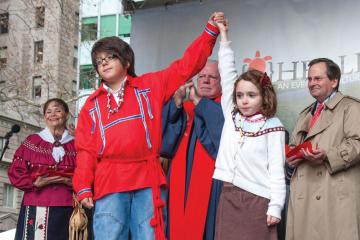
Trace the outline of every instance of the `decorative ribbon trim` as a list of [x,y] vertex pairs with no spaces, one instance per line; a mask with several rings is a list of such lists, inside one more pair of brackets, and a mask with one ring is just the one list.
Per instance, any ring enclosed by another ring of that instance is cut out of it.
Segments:
[[151,108],[150,101],[147,95],[147,93],[151,92],[150,89],[143,89],[145,90],[140,90],[139,93],[142,94],[142,95],[144,98],[147,104],[148,114],[150,119],[153,119],[154,118],[152,113]]
[[95,98],[95,106],[99,121],[100,134],[102,139],[102,146],[99,152],[100,155],[102,155],[106,145],[106,141],[104,132],[104,128],[103,128],[101,115],[98,101],[98,98]]
[[217,37],[218,35],[218,34],[214,32],[207,27],[205,28],[205,32],[206,32],[210,35],[214,37]]
[[138,115],[134,115],[122,118],[120,118],[104,126],[104,128],[105,130],[117,124],[118,123],[131,120],[143,117],[139,114]]
[[89,110],[89,111],[92,121],[91,134],[94,134],[95,132],[96,122],[95,113],[96,109],[94,108],[92,109]]
[[145,118],[144,111],[140,97],[139,91],[137,89],[133,89],[135,90],[135,94],[138,102],[139,104],[141,115],[142,122],[145,130],[147,143],[148,144],[148,148],[151,149],[152,147],[151,143],[148,129]]
[[91,188],[83,188],[85,189],[81,189],[77,194],[77,196],[81,196],[80,195],[88,192],[92,192]]

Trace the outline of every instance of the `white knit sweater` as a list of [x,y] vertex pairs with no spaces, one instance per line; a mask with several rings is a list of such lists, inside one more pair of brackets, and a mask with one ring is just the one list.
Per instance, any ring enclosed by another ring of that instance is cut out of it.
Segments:
[[[280,218],[285,199],[285,183],[284,170],[285,152],[284,148],[285,144],[285,139],[284,128],[279,119],[275,118],[266,119],[260,114],[246,118],[237,113],[233,113],[234,106],[232,102],[232,94],[234,83],[238,77],[235,67],[234,53],[231,48],[231,42],[220,42],[219,57],[219,69],[221,77],[222,93],[221,103],[225,119],[219,150],[216,161],[216,167],[213,178],[231,183],[240,188],[256,195],[269,199],[269,202],[267,214],[275,217]],[[245,136],[241,137],[240,128],[245,132]]]

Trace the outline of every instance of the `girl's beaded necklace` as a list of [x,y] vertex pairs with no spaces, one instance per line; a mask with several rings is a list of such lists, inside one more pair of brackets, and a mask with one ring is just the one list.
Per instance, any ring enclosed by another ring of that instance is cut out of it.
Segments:
[[121,105],[124,101],[124,97],[125,87],[126,79],[124,79],[121,84],[119,91],[117,91],[117,95],[119,99],[119,102],[118,102],[116,107],[112,108],[111,109],[110,100],[111,93],[111,89],[109,86],[107,93],[107,100],[108,118],[109,118],[111,114],[117,113]]
[[[244,143],[246,137],[253,137],[257,135],[264,127],[266,123],[266,117],[262,117],[260,118],[255,120],[249,119],[250,117],[241,116],[241,114],[240,113],[236,113],[234,114],[233,115],[233,119],[235,126],[235,130],[239,132],[240,136],[238,143],[240,146],[241,147]],[[255,127],[255,131],[251,132],[244,131],[244,126],[245,122],[253,123],[262,122],[263,122],[261,125],[256,128]],[[239,116],[237,120],[236,115],[238,115]]]

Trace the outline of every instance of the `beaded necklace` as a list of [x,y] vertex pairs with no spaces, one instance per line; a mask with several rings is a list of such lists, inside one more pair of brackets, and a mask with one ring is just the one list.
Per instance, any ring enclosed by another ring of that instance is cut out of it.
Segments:
[[[238,113],[233,113],[233,119],[235,126],[235,130],[239,132],[240,133],[240,137],[238,141],[238,143],[240,146],[241,147],[242,146],[244,142],[246,137],[253,137],[257,135],[264,127],[266,123],[266,117],[262,117],[258,119],[254,120],[249,119],[249,117],[242,116]],[[244,131],[244,125],[246,121],[252,123],[260,122],[260,121],[264,122],[253,132],[250,132]],[[236,117],[237,114],[240,117]]]
[[110,99],[111,93],[111,89],[109,86],[107,93],[107,100],[108,118],[109,118],[111,114],[117,113],[121,105],[124,101],[124,97],[125,87],[126,79],[124,79],[121,84],[119,91],[117,91],[117,95],[119,99],[119,103],[117,103],[117,106],[113,108],[111,108]]

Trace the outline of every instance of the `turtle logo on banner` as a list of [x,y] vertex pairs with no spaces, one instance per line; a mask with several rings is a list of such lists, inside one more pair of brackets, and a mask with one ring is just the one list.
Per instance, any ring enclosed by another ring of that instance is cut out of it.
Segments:
[[252,59],[250,58],[246,58],[244,59],[244,63],[248,63],[249,64],[248,67],[249,70],[254,69],[263,72],[267,71],[266,70],[266,62],[272,59],[272,57],[270,56],[260,57],[260,52],[261,51],[257,50],[255,56],[256,57]]

